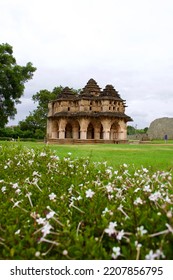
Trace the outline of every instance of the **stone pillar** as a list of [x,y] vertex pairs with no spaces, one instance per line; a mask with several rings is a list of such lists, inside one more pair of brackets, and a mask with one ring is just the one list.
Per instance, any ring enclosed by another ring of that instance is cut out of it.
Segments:
[[110,130],[104,130],[103,133],[103,139],[106,140],[110,140]]
[[61,129],[59,131],[59,139],[65,139],[65,130]]
[[80,130],[80,139],[84,140],[87,139],[87,131],[85,130]]
[[57,138],[58,134],[56,131],[52,131],[52,138]]
[[100,130],[96,128],[95,131],[95,135],[94,139],[96,139],[96,140],[100,139]]
[[85,140],[87,139],[87,129],[89,121],[88,119],[82,118],[80,121],[80,139]]
[[73,127],[73,139],[78,139],[79,137],[79,131],[78,127],[74,126],[76,127]]
[[111,124],[109,119],[105,119],[102,121],[103,131],[103,139],[106,140],[110,140],[110,132]]
[[59,123],[59,139],[65,139],[65,128],[67,123],[66,119],[61,119]]
[[119,132],[119,140],[127,140],[127,127],[125,122],[124,121],[120,121],[119,124],[120,125]]

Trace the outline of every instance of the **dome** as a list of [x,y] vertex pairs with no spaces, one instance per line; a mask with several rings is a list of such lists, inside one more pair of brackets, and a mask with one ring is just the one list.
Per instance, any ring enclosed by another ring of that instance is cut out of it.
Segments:
[[99,96],[101,92],[100,89],[100,88],[97,84],[97,82],[93,79],[91,78],[87,83],[86,85],[81,92],[80,95],[87,96]]

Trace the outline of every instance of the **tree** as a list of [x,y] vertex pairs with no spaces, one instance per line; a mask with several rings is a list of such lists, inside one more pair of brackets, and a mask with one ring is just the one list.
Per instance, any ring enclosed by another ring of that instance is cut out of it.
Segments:
[[[38,135],[38,131],[42,131],[43,139],[46,133],[47,114],[48,112],[48,103],[53,100],[55,100],[58,94],[61,93],[61,92],[63,88],[61,86],[57,88],[56,87],[56,91],[54,88],[53,92],[51,92],[45,89],[38,92],[32,97],[33,101],[38,103],[37,107],[34,111],[30,113],[30,115],[25,118],[25,120],[19,122],[20,129],[23,131],[28,130],[32,131],[33,133]],[[39,133],[41,136],[41,132],[39,132]]]
[[127,126],[127,133],[128,135],[132,135],[135,134],[136,131],[134,127],[132,126]]
[[7,44],[0,44],[0,127],[4,127],[8,122],[8,117],[13,119],[17,111],[15,105],[20,103],[20,99],[24,92],[25,87],[24,84],[32,78],[33,74],[37,69],[33,66],[31,62],[27,62],[26,66],[21,66],[16,63],[16,60],[13,55],[13,50],[11,45]]
[[[64,87],[60,86],[59,87],[55,87],[52,92],[45,89],[38,92],[32,97],[33,101],[38,103],[38,105],[36,109],[32,112],[23,121],[19,122],[19,126],[22,131],[28,130],[32,131],[35,136],[33,137],[37,138],[41,133],[42,131],[43,138],[46,134],[47,117],[48,111],[48,103],[51,101],[56,100],[58,96],[62,93]],[[78,94],[79,90],[76,90],[72,89],[73,94]]]

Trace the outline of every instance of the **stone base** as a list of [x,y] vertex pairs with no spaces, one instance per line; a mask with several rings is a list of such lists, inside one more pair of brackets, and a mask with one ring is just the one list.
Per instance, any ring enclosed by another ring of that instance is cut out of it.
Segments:
[[99,140],[93,139],[84,139],[86,140],[80,139],[70,139],[72,138],[63,139],[51,138],[53,139],[48,139],[47,144],[77,144],[75,145],[82,144],[127,144],[128,142],[128,140],[109,140],[97,139]]

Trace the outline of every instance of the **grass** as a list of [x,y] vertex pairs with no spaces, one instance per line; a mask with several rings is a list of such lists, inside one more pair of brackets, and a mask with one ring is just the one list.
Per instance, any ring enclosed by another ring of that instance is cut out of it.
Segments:
[[[134,166],[130,169],[122,156],[123,164],[116,162],[117,168],[110,167],[111,155],[121,152],[121,156],[129,153],[126,162],[136,150],[135,164],[139,165],[136,159],[143,152],[147,151],[148,155],[159,152],[152,147],[136,146],[105,145],[89,146],[52,146],[48,147],[41,144],[34,145],[30,143],[0,143],[0,255],[0,259],[45,259],[54,260],[65,259],[69,260],[80,259],[98,259],[102,260],[117,259],[134,259],[138,260],[149,259],[173,259],[173,253],[172,249],[173,239],[173,188],[172,171],[164,171],[159,169],[154,171],[150,168]],[[105,155],[109,163],[99,162],[100,153]],[[90,155],[90,159],[83,159],[81,155]],[[167,150],[159,151],[164,154]]]
[[[133,165],[140,168],[142,166],[147,167],[145,168],[151,167],[154,171],[163,169],[164,170],[168,170],[172,169],[173,165],[173,145],[170,145],[169,141],[167,145],[164,145],[164,141],[159,141],[159,144],[157,141],[152,144],[135,144],[131,145],[127,144],[122,144],[118,145],[112,144],[107,144],[85,145],[51,145],[49,146],[51,150],[55,151],[58,156],[62,158],[68,154],[69,152],[72,153],[72,158],[83,157],[89,157],[92,161],[99,162],[106,162],[110,165],[116,168],[121,164],[127,163],[125,164]],[[46,145],[43,143],[19,142],[24,146],[31,148],[42,148]],[[7,145],[11,145],[10,141]]]

